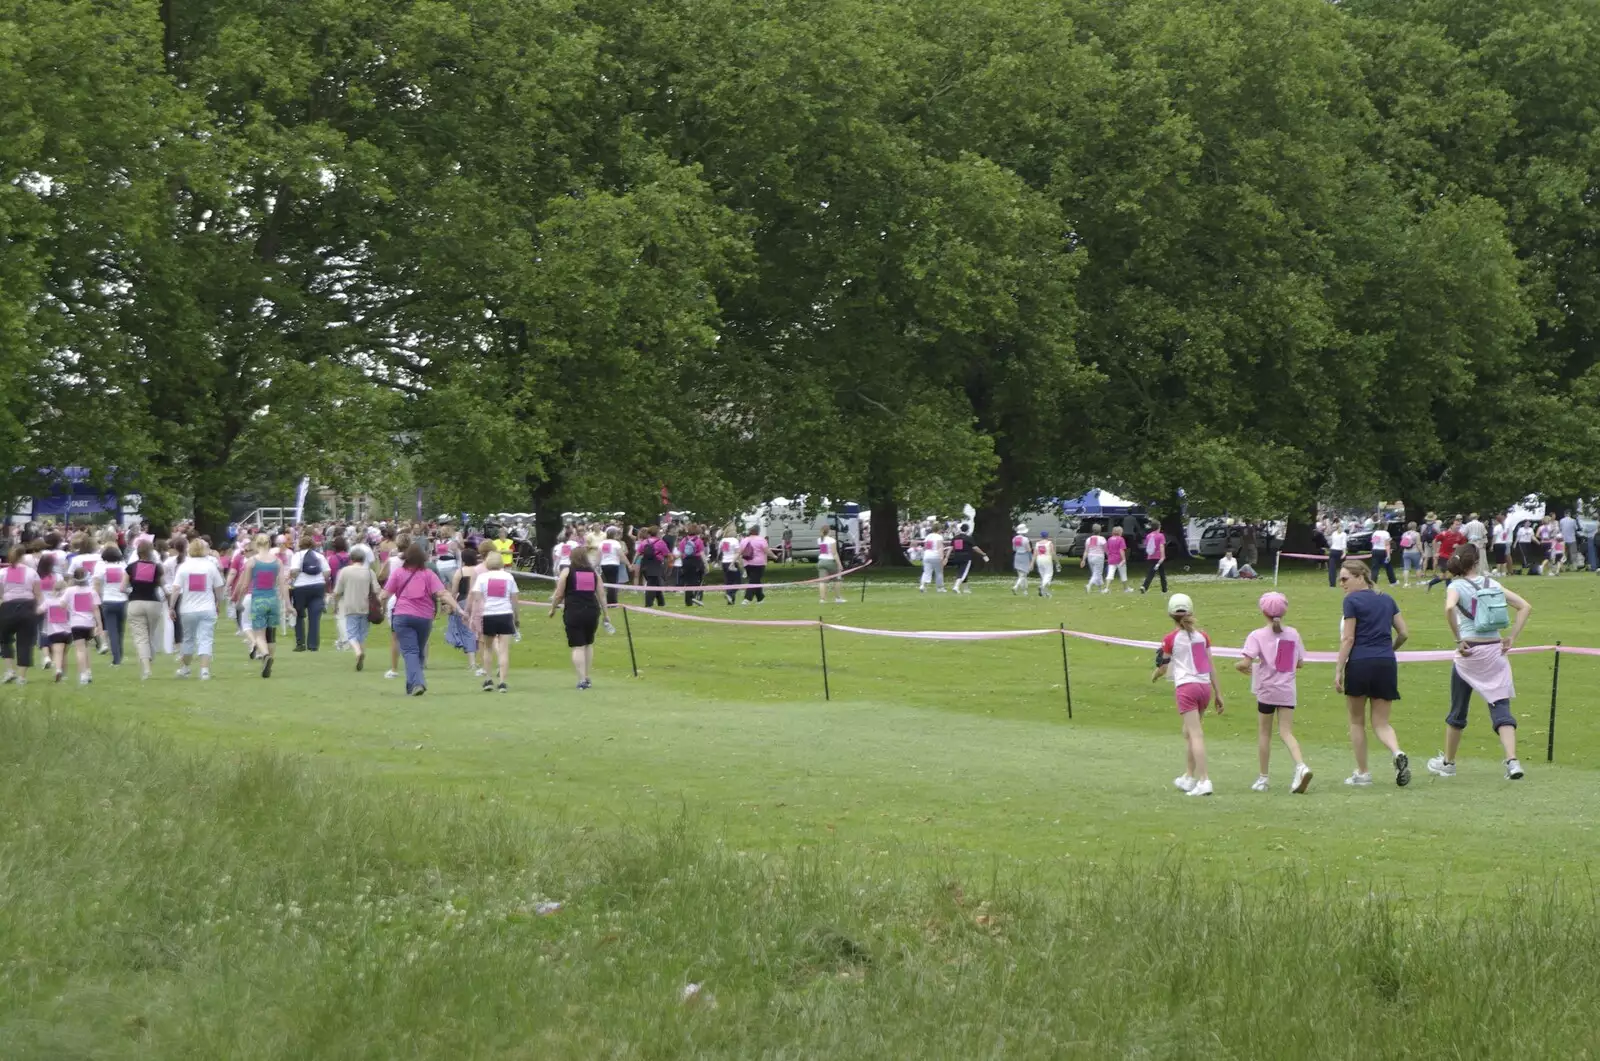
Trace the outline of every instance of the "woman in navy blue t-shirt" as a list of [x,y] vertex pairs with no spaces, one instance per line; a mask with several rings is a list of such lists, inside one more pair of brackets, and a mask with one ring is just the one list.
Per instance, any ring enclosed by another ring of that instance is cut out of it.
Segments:
[[1390,722],[1391,703],[1399,699],[1396,652],[1409,636],[1395,599],[1375,591],[1369,566],[1360,560],[1345,560],[1338,571],[1338,585],[1344,592],[1340,650],[1335,675],[1335,690],[1345,695],[1349,714],[1350,736],[1357,769],[1345,784],[1362,787],[1371,784],[1366,733],[1369,702],[1372,732],[1392,754],[1397,786],[1405,787],[1411,779],[1408,756],[1402,751]]

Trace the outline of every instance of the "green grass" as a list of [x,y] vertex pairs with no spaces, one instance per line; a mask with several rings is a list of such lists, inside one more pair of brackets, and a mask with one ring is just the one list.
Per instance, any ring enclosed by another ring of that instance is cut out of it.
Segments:
[[[1189,801],[1169,787],[1183,756],[1168,686],[1149,684],[1149,653],[1072,642],[1074,720],[1066,720],[1059,640],[935,644],[829,634],[832,703],[822,703],[817,631],[720,627],[635,616],[636,682],[622,636],[601,641],[595,690],[574,691],[558,624],[530,611],[511,696],[482,695],[438,641],[428,697],[415,699],[338,653],[285,655],[270,682],[256,678],[232,640],[209,685],[100,668],[93,687],[39,686],[4,693],[0,724],[0,1057],[1148,1056],[1592,1056],[1599,927],[1593,880],[1600,658],[1563,657],[1557,763],[1543,763],[1550,657],[1517,660],[1526,782],[1506,784],[1478,704],[1457,779],[1439,782],[1419,768],[1442,738],[1446,666],[1405,667],[1396,725],[1419,770],[1411,789],[1348,790],[1345,721],[1326,666],[1303,671],[1298,732],[1318,776],[1308,797],[1290,797],[1282,748],[1274,748],[1275,792],[1253,794],[1255,714],[1244,679],[1228,672],[1229,713],[1206,723],[1218,796]],[[926,596],[879,574],[862,602],[826,607],[839,622],[895,628],[997,629],[1056,625],[1154,639],[1168,627],[1157,600],[1063,587],[1055,600],[1017,599],[991,581],[970,597]],[[1537,607],[1525,641],[1600,644],[1593,576],[1513,582]],[[1185,584],[1215,640],[1237,644],[1255,623],[1256,586]],[[1302,575],[1287,582],[1295,621],[1313,649],[1333,647],[1338,597]],[[1401,594],[1417,647],[1443,647],[1442,597]],[[816,617],[816,598],[796,589],[760,608],[707,607],[711,617]],[[677,1002],[690,980],[717,994],[715,1010]],[[567,903],[551,918],[531,912],[546,897]]]

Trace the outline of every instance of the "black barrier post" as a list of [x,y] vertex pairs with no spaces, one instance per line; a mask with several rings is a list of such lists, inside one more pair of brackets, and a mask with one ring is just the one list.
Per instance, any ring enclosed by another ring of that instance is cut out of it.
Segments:
[[626,634],[630,653],[630,660],[632,667],[633,675],[636,679],[639,675],[633,641],[631,634],[631,624],[628,618],[628,608],[624,605],[622,609]]
[[824,617],[819,616],[819,640],[821,651],[821,659],[825,693],[825,700],[831,701],[831,692],[829,683],[828,666],[826,650]]
[[1064,622],[1060,626],[1060,635],[1062,654],[1064,682],[1068,717],[1070,721],[1073,716],[1073,710],[1070,686],[1070,678]]
[[865,567],[862,572],[861,589],[861,595],[860,599],[863,604],[864,602],[867,586],[867,572]]
[[1547,762],[1553,762],[1554,740],[1557,706],[1557,697],[1559,680],[1560,652],[1561,642],[1557,641],[1555,645],[1555,658],[1553,670],[1549,723],[1547,737]]

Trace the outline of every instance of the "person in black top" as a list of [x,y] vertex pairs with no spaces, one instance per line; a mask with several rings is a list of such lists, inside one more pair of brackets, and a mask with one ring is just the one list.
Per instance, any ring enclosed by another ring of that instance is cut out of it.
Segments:
[[958,576],[955,581],[955,593],[965,592],[970,593],[970,589],[963,590],[963,586],[970,574],[974,555],[988,563],[989,558],[976,544],[970,535],[969,524],[960,524],[956,534],[951,539],[947,564],[958,571]]

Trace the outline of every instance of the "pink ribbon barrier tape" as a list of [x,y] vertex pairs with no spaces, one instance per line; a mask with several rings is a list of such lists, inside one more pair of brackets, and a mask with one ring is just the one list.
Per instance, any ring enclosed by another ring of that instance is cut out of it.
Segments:
[[[847,577],[872,566],[870,562],[821,578],[775,583],[757,584],[743,583],[728,585],[718,582],[711,582],[696,586],[646,586],[642,585],[602,583],[603,588],[637,592],[682,593],[702,592],[707,593],[719,593],[751,589],[776,590],[806,586],[814,586]],[[514,576],[549,582],[558,581],[556,576],[523,572],[513,572]]]
[[827,629],[844,633],[905,639],[952,641],[972,641],[1014,639],[1053,635],[1059,635],[1059,629],[1033,629],[1006,631],[899,631],[856,627],[829,623],[825,625]]
[[814,628],[819,624],[816,620],[748,620],[722,619],[679,612],[623,604],[618,606],[629,612],[673,619],[712,624],[767,627]]

